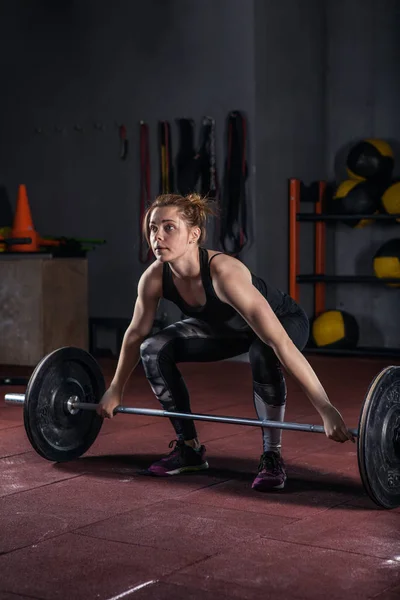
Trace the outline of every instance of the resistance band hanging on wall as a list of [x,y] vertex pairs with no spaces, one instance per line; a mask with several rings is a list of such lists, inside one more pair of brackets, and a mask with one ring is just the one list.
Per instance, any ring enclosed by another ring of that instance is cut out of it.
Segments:
[[215,126],[215,121],[212,117],[205,116],[202,121],[202,125],[200,141],[199,158],[200,176],[201,180],[200,185],[200,192],[203,197],[208,197],[217,206],[216,217],[208,227],[212,229],[211,237],[213,245],[218,247],[220,234],[219,207],[219,196],[220,192],[216,159]]
[[179,131],[179,149],[176,162],[177,168],[177,191],[183,195],[196,191],[199,179],[201,178],[200,189],[201,196],[207,196],[212,199],[217,200],[219,192],[219,188],[216,164],[215,129],[215,121],[210,117],[203,117],[200,139],[200,146],[198,151],[195,149],[194,142],[195,133],[193,120],[182,118],[177,120]]
[[140,233],[139,239],[140,239],[139,259],[141,263],[145,263],[149,261],[152,255],[152,253],[146,242],[143,238],[141,228],[143,221],[144,215],[151,202],[150,175],[150,162],[149,139],[149,129],[147,124],[142,121],[140,123],[140,225],[139,223]]
[[228,115],[227,140],[227,157],[225,163],[224,183],[222,197],[220,232],[220,243],[225,252],[234,256],[238,256],[248,242],[247,227],[246,187],[247,171],[246,152],[247,146],[246,141],[247,131],[246,118],[238,111],[233,111]]
[[177,179],[177,191],[182,195],[186,195],[195,191],[200,173],[199,156],[194,145],[194,123],[193,119],[181,118],[176,120],[179,131],[179,148],[176,161]]
[[119,153],[121,160],[126,160],[128,156],[129,147],[129,143],[127,137],[127,131],[126,126],[122,124],[119,127],[120,149],[120,153]]
[[168,121],[159,121],[158,127],[160,156],[160,194],[173,193],[174,191],[174,173],[172,157],[171,129]]
[[208,196],[210,199],[217,200],[219,193],[219,187],[216,160],[215,127],[215,120],[210,117],[203,117],[200,146],[198,155],[199,159],[199,168],[201,180],[201,189],[200,191],[202,196]]

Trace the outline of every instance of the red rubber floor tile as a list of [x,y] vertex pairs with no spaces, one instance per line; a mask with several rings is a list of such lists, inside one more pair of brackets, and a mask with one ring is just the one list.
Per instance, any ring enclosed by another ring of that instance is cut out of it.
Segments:
[[184,498],[179,501],[172,500],[160,502],[149,507],[138,509],[80,529],[77,533],[111,540],[148,546],[156,548],[173,550],[178,540],[180,550],[189,552],[195,550],[204,555],[211,555],[231,547],[242,540],[250,542],[262,533],[277,537],[284,526],[294,521],[286,518],[265,515],[261,521],[256,514],[242,511],[188,504]]
[[188,495],[185,501],[210,506],[223,506],[227,508],[259,513],[299,519],[317,514],[337,505],[341,504],[362,493],[360,488],[347,487],[341,482],[335,483],[333,479],[329,482],[318,480],[312,480],[312,475],[303,475],[301,479],[288,482],[284,490],[267,493],[257,492],[251,489],[251,483],[254,475],[249,473],[239,478],[220,483],[204,490],[199,490]]
[[20,426],[1,430],[0,438],[0,458],[8,457],[32,451],[32,447],[28,439],[24,428]]
[[105,436],[100,440],[96,440],[95,445],[82,457],[74,461],[59,464],[54,467],[61,472],[71,475],[85,475],[95,479],[110,480],[123,478],[138,481],[141,485],[150,489],[158,489],[168,487],[176,493],[179,489],[188,493],[194,489],[199,489],[228,479],[224,474],[212,473],[208,470],[196,473],[167,478],[161,478],[151,477],[145,472],[152,463],[172,450],[167,446],[171,440],[170,436],[164,434],[164,439],[160,436],[155,440],[146,433],[140,441],[140,434],[134,441],[131,435],[126,432],[121,432]]
[[42,541],[112,517],[119,514],[150,506],[155,502],[160,509],[177,490],[170,486],[158,486],[156,494],[139,480],[127,479],[122,475],[119,479],[104,481],[96,480],[83,476],[55,483],[0,499],[0,554]]
[[21,407],[13,406],[7,406],[3,407],[0,407],[0,430],[6,430],[4,429],[12,428],[23,425],[23,412]]
[[328,484],[331,479],[351,482],[354,484],[361,485],[361,481],[358,468],[356,446],[350,443],[342,444],[337,444],[332,442],[321,452],[314,452],[312,451],[295,456],[291,462],[290,472],[292,477],[305,470],[317,474],[321,481],[327,481]]
[[[163,582],[158,582],[152,585],[146,586],[135,592],[134,596],[135,600],[215,600],[216,594],[211,590],[207,592],[203,590],[199,590],[190,586],[190,581],[188,585],[182,585],[170,584]],[[219,593],[218,596],[218,600],[230,600],[231,596]]]
[[331,600],[341,600],[345,597],[355,600],[364,600],[400,584],[400,568],[395,569],[384,560],[309,546],[264,539],[254,539],[251,543],[241,543],[233,546],[230,550],[175,573],[165,578],[168,583],[184,583],[189,580],[192,586],[217,593],[230,593],[232,597],[245,598],[253,597],[245,590],[253,589],[258,592],[260,598],[272,599],[277,597],[295,599],[320,600],[325,597]]
[[400,586],[395,586],[394,588],[388,589],[376,596],[374,596],[374,600],[399,600],[400,596]]
[[[23,596],[18,594],[10,593],[6,591],[1,592],[3,591],[0,590],[0,600],[32,600],[32,596]],[[177,587],[179,586],[174,586]]]
[[115,482],[123,487],[131,486],[139,491],[139,494],[147,494],[151,503],[156,499],[168,497],[174,499],[185,497],[194,491],[210,488],[224,480],[211,474],[207,471],[165,478],[150,476],[142,470],[155,458],[150,455],[142,455],[133,462],[131,456],[118,456],[107,459],[92,457],[80,459],[74,462],[57,465],[57,469],[71,475],[82,475],[90,481],[97,482],[111,483]]
[[94,547],[93,538],[71,534],[66,534],[61,536],[24,549],[0,556],[0,568],[1,576],[0,589],[22,595],[26,595],[51,600],[70,598],[77,600],[86,600],[94,598],[104,600],[114,597],[144,583],[157,580],[194,562],[192,553],[180,551],[178,543],[173,550],[160,550],[98,539]]
[[72,473],[58,469],[55,465],[40,457],[36,452],[32,452],[21,454],[0,459],[0,471],[1,475],[0,482],[0,497],[2,497],[31,489],[40,487],[58,481],[70,478],[76,476]]
[[[371,511],[379,512],[383,509],[373,501],[370,497],[366,495],[366,492],[364,492],[363,496],[359,498],[350,501],[345,504],[351,504],[353,507],[367,509]],[[390,509],[390,512],[393,513],[400,514],[400,508]]]
[[324,548],[328,548],[381,558],[392,559],[398,558],[398,566],[400,571],[400,515],[389,511],[378,512],[360,509],[347,504],[336,508],[332,508],[321,514],[315,515],[284,527],[280,534],[280,539],[291,542]]
[[[168,424],[158,422],[152,425],[147,425],[129,430],[128,428],[119,428],[108,434],[103,434],[103,428],[91,448],[85,453],[85,457],[94,456],[112,456],[118,454],[133,454],[131,455],[146,453],[153,451],[159,454],[169,452],[168,445],[171,440],[174,439],[174,434],[169,431]],[[121,419],[125,418],[121,415]]]

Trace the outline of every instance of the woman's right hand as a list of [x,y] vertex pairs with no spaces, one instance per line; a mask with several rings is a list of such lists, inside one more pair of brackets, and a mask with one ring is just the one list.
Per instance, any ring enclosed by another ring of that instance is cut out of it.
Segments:
[[114,409],[119,406],[122,402],[121,394],[110,387],[105,393],[103,397],[97,407],[96,411],[101,417],[106,418],[113,418],[114,414]]
[[330,404],[321,412],[326,436],[331,439],[337,442],[345,442],[349,440],[355,443],[355,439],[352,433],[348,430],[342,417],[338,410],[334,406]]

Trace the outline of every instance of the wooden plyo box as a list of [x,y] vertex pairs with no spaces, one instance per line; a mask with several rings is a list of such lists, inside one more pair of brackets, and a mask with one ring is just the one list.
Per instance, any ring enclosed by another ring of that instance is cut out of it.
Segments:
[[63,346],[74,346],[88,350],[88,295],[87,258],[53,258],[49,255],[0,255],[0,364],[35,366],[48,353]]

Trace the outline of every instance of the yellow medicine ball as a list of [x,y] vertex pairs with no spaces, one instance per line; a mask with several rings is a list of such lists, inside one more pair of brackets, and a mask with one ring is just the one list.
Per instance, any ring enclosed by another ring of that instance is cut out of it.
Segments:
[[359,336],[359,328],[356,319],[350,314],[345,311],[333,310],[324,312],[313,321],[311,333],[312,335],[312,340],[317,347],[326,348],[337,348],[349,349],[357,347]]
[[394,278],[399,279],[399,284],[395,283],[388,283],[387,285],[391,287],[400,287],[400,238],[395,238],[383,244],[376,253],[373,260],[373,266],[375,274],[378,278]]
[[[400,182],[396,182],[389,186],[384,192],[381,197],[381,204],[380,202],[382,212],[389,214],[400,214]],[[400,222],[400,219],[396,219],[397,222]]]
[[392,174],[394,163],[394,156],[392,148],[386,141],[378,139],[365,139],[354,145],[350,150],[347,159],[346,166],[349,177],[358,180],[372,179],[377,180],[389,180]]

